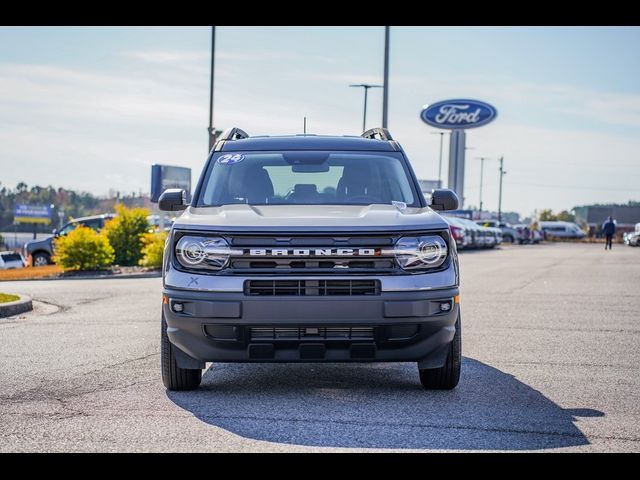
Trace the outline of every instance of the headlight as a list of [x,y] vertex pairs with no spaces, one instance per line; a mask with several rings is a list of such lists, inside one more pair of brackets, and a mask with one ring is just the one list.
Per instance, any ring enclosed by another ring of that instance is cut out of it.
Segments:
[[217,237],[205,237],[184,235],[180,238],[175,247],[175,253],[178,263],[185,268],[192,269],[200,269],[213,271],[217,271],[225,267],[228,262],[231,251],[228,244],[223,238]]
[[399,265],[405,270],[426,269],[436,268],[442,265],[446,259],[448,250],[446,242],[441,236],[435,235],[427,235],[416,237],[404,237],[398,240],[395,246],[394,251],[395,257]]

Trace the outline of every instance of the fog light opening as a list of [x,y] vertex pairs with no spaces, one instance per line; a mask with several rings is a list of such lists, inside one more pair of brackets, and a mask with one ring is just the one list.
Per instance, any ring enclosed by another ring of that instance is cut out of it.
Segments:
[[174,303],[172,306],[174,312],[180,313],[183,312],[184,308],[184,305],[181,303]]
[[440,303],[440,310],[444,312],[450,311],[451,309],[451,303],[449,302],[442,302],[444,303]]

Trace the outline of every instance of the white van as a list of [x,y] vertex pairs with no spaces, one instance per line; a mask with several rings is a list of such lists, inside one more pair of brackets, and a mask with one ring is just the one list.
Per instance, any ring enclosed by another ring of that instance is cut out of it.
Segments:
[[577,239],[585,237],[585,234],[578,225],[572,222],[560,221],[541,221],[539,224],[541,230],[545,233],[547,237],[566,238],[572,238]]

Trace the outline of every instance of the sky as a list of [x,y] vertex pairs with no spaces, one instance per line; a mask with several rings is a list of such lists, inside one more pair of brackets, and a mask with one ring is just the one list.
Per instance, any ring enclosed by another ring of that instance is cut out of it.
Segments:
[[[483,196],[484,209],[498,209],[498,158],[504,156],[503,210],[527,215],[542,209],[562,210],[585,204],[640,200],[640,42],[640,27],[391,27],[389,110],[388,128],[405,150],[419,178],[438,179],[439,134],[418,117],[423,105],[450,98],[473,98],[493,104],[500,113],[492,124],[467,131],[465,207],[479,205],[480,157],[485,157]],[[191,167],[194,184],[207,157],[211,27],[0,27],[0,183],[13,188],[19,182],[77,189],[104,196],[111,189],[128,193],[149,192],[151,164],[158,163]],[[384,27],[217,27],[214,124],[221,129],[236,126],[254,135],[301,133],[306,115],[308,133],[359,135],[362,127],[363,89],[348,88],[353,83],[382,83]],[[382,90],[369,90],[367,127],[381,126]],[[447,135],[442,178],[447,183]]]

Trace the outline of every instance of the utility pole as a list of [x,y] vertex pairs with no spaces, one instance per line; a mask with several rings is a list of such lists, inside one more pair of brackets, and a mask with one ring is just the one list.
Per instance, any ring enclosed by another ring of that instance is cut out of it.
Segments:
[[501,209],[502,199],[502,194],[503,176],[508,172],[504,171],[503,164],[503,159],[504,159],[503,155],[500,159],[500,163],[499,170],[500,174],[499,185],[499,189],[498,210],[498,222],[501,222],[501,217],[502,213]]
[[438,175],[438,179],[440,187],[438,188],[442,188],[442,170],[443,148],[443,137],[446,132],[431,132],[432,135],[440,135],[439,161]]
[[371,88],[384,88],[380,85],[364,84],[353,84],[349,87],[362,87],[364,90],[364,103],[363,124],[362,131],[365,132],[366,130],[367,102],[368,100],[368,90]]
[[214,145],[216,140],[216,136],[213,124],[214,91],[214,78],[215,56],[215,39],[216,27],[212,25],[211,38],[211,56],[210,79],[210,99],[209,122],[208,130],[209,136],[209,148],[208,152],[210,152]]
[[481,216],[482,211],[483,207],[482,195],[483,191],[483,173],[484,161],[487,159],[484,157],[480,157],[481,164],[480,173],[480,179],[479,200],[479,215]]
[[389,76],[389,51],[390,27],[385,25],[385,37],[384,60],[383,102],[382,127],[387,129],[388,119],[388,104]]

